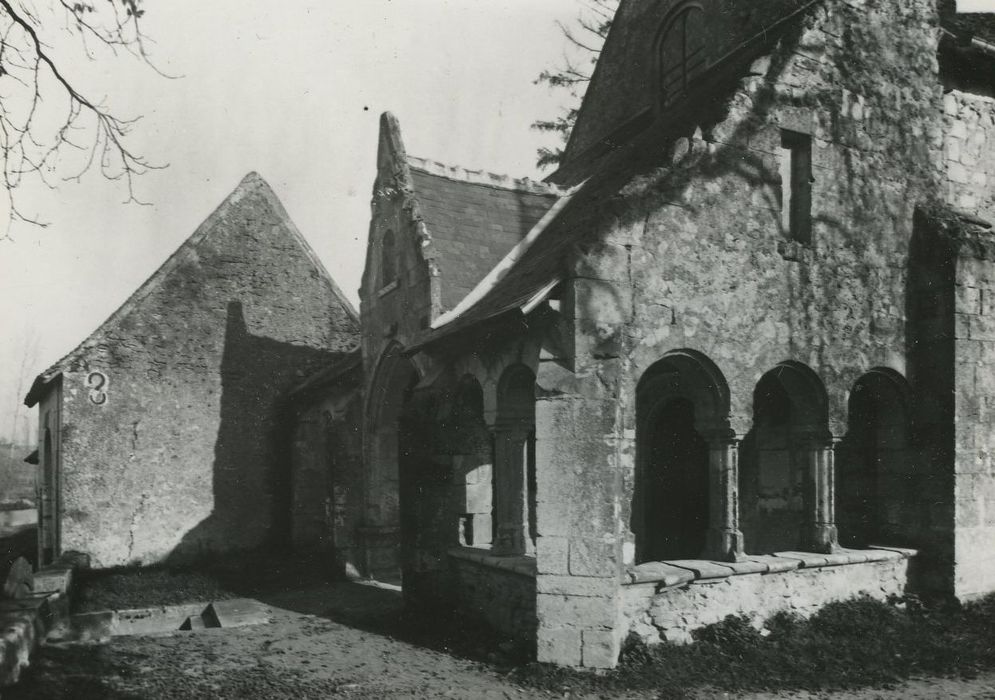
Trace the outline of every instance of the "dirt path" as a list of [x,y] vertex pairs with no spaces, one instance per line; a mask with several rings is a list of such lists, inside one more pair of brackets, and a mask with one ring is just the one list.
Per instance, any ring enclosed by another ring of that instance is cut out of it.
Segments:
[[[28,677],[17,688],[3,692],[3,700],[104,700],[158,700],[208,698],[364,698],[493,698],[566,697],[563,693],[538,691],[515,685],[502,665],[469,660],[363,629],[362,621],[401,613],[397,591],[353,584],[336,584],[270,596],[263,602],[274,607],[272,624],[228,630],[220,629],[158,637],[116,637],[108,645],[44,650]],[[836,700],[881,699],[995,698],[995,674],[973,680],[918,680],[890,690],[827,694],[782,693],[735,696],[719,692],[628,694],[627,698],[750,698],[755,700],[832,698]]]

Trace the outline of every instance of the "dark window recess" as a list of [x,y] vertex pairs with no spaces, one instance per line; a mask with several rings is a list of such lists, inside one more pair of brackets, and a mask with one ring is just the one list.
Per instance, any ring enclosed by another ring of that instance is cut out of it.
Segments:
[[809,135],[783,130],[781,148],[781,167],[782,199],[781,203],[782,225],[790,240],[807,245],[812,243],[811,205],[812,201],[812,160],[811,139]]
[[658,67],[660,104],[664,107],[680,99],[690,91],[693,79],[707,67],[707,53],[704,29],[704,14],[700,7],[692,5],[678,12],[666,26],[659,39],[657,57]]
[[462,546],[474,546],[473,518],[473,514],[461,514],[459,517],[459,541]]
[[388,229],[383,237],[381,245],[381,272],[382,282],[381,287],[385,287],[397,280],[397,264],[394,233]]

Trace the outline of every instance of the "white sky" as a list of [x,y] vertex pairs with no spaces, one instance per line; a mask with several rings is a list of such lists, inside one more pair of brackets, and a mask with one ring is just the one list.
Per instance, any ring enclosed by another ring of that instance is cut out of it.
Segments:
[[985,12],[995,12],[995,0],[956,0],[956,8],[958,12],[972,13]]
[[554,116],[563,97],[532,83],[538,72],[559,62],[565,45],[554,21],[568,22],[577,14],[577,0],[318,0],[280,3],[269,0],[146,0],[145,31],[155,40],[154,57],[164,72],[184,77],[167,81],[134,61],[91,63],[70,57],[72,72],[82,84],[124,116],[145,115],[133,131],[130,146],[154,162],[168,162],[170,168],[146,174],[137,181],[137,193],[153,206],[123,205],[124,189],[92,173],[79,184],[66,181],[53,192],[38,186],[19,192],[20,206],[49,222],[49,228],[16,227],[11,240],[0,243],[0,437],[8,434],[24,337],[36,337],[39,349],[29,375],[34,376],[92,332],[169,255],[252,169],[262,174],[341,287],[354,303],[363,265],[380,112],[390,109],[398,116],[409,154],[519,176],[541,177],[534,166],[536,148],[552,139],[528,129],[533,119]]

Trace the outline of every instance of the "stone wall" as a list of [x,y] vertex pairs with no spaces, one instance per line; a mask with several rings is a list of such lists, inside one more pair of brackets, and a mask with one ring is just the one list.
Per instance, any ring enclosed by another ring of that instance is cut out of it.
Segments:
[[360,554],[357,550],[358,534],[363,512],[363,479],[361,422],[362,400],[354,386],[328,389],[320,399],[298,409],[293,448],[293,541],[295,549],[316,549],[328,552],[334,556],[337,567],[347,576],[358,576],[360,572]]
[[791,612],[807,617],[828,603],[863,596],[882,601],[905,592],[908,582],[909,559],[897,555],[887,560],[828,567],[805,568],[769,573],[756,573],[716,578],[703,578],[685,584],[660,588],[660,583],[635,583],[625,586],[623,594],[623,614],[630,632],[649,644],[664,642],[689,643],[694,630],[720,621],[729,615],[747,615],[758,625],[777,612]]
[[467,619],[482,621],[495,630],[530,646],[534,644],[536,624],[536,585],[534,559],[521,558],[494,557],[484,551],[461,548],[450,552],[449,561],[454,577],[452,591],[456,612]]
[[946,185],[945,198],[949,204],[989,220],[995,217],[995,190],[992,186],[995,181],[995,99],[951,89],[944,97],[945,132],[944,149],[946,169]]
[[63,372],[61,488],[61,548],[89,553],[95,568],[181,560],[209,551],[234,550],[290,540],[290,471],[291,415],[281,403],[287,390],[358,343],[357,319],[263,180],[252,173],[176,254],[82,347],[69,357]]
[[[990,242],[981,258],[965,249],[958,258],[955,294],[955,378],[954,479],[955,529],[953,590],[960,599],[978,597],[995,590],[995,456],[995,432],[991,429],[995,415],[995,277],[995,246]],[[985,232],[986,238],[991,238],[991,232]]]
[[[954,417],[954,554],[953,590],[961,599],[979,596],[995,589],[995,464],[991,457],[995,449],[995,437],[991,429],[995,397],[995,277],[991,232],[978,228],[972,236],[960,239],[956,259],[952,293],[954,365],[953,371]],[[968,215],[992,222],[995,218],[995,197],[992,186],[995,181],[995,99],[951,89],[944,97],[945,124],[946,202]]]
[[[668,155],[627,174],[617,195],[591,219],[591,234],[580,240],[562,316],[573,327],[575,351],[568,367],[548,363],[538,374],[537,447],[539,465],[538,636],[539,659],[588,666],[613,666],[622,635],[613,583],[635,555],[632,527],[638,448],[637,386],[655,362],[674,353],[702,358],[703,386],[728,405],[718,412],[691,393],[699,429],[710,428],[710,465],[717,465],[709,493],[726,488],[724,499],[712,501],[711,512],[728,512],[737,503],[736,488],[725,486],[735,465],[737,440],[748,440],[754,428],[754,392],[765,373],[790,367],[805,377],[806,391],[790,397],[799,437],[806,439],[805,458],[792,461],[784,484],[811,483],[813,464],[831,465],[833,442],[848,434],[848,397],[859,379],[874,368],[906,377],[906,292],[909,248],[916,202],[931,201],[938,188],[943,106],[936,65],[937,20],[933,3],[826,2],[769,55],[755,60],[732,90],[712,96],[722,110],[689,110],[689,123],[670,123],[641,142],[640,151]],[[784,224],[782,168],[784,130],[811,138],[811,242],[799,241]],[[814,525],[816,507],[831,519],[832,481],[819,492],[807,491],[802,504],[785,497],[788,507],[802,507]],[[721,536],[755,554],[763,543],[743,541],[733,522]],[[564,596],[545,597],[544,579],[565,576]],[[812,535],[796,518],[796,543],[804,544]]]

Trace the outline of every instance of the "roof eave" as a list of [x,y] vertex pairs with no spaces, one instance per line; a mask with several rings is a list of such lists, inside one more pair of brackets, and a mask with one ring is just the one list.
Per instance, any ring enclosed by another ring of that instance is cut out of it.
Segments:
[[43,399],[50,389],[50,386],[54,380],[62,377],[62,369],[58,368],[38,375],[34,380],[27,394],[24,399],[24,405],[30,408],[34,406]]

